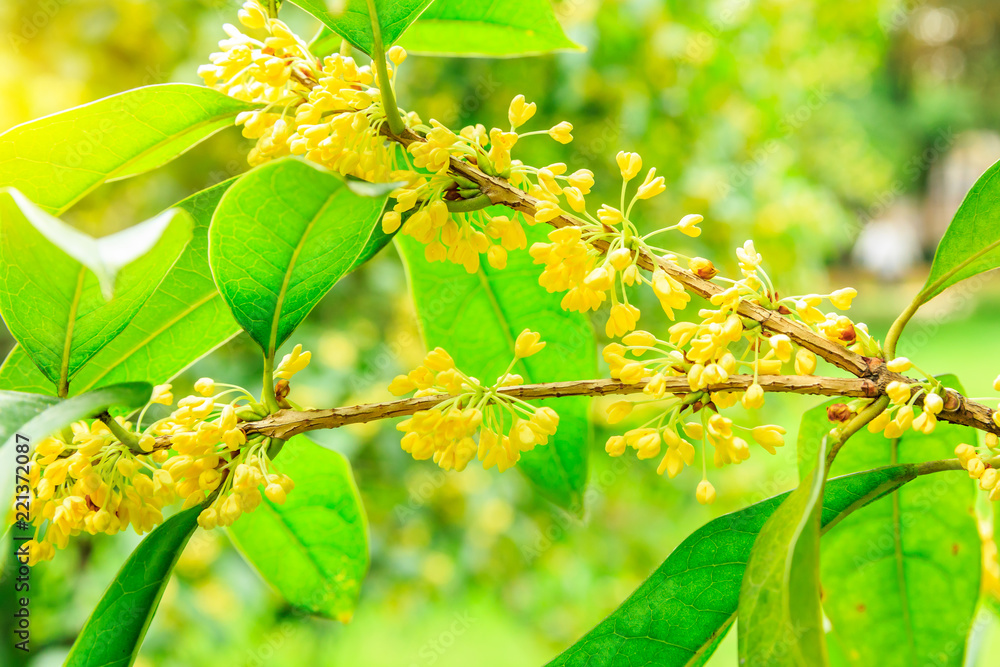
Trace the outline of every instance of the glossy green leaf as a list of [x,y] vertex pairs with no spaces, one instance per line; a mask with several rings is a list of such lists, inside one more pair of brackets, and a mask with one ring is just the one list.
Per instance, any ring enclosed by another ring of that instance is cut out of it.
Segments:
[[[548,667],[630,667],[636,665],[656,665],[666,667],[690,667],[704,664],[735,620],[741,584],[756,537],[767,520],[789,495],[785,493],[713,520],[687,537],[655,572],[614,612],[573,646],[550,663]],[[827,531],[844,517],[912,479],[915,473],[911,466],[894,466],[829,480],[823,502],[822,523]]]
[[[824,608],[834,627],[833,632],[851,666],[876,665],[891,667],[922,665],[960,666],[964,664],[966,640],[974,619],[980,586],[981,560],[980,538],[973,509],[976,498],[975,484],[963,474],[948,473],[920,478],[865,512],[846,519],[843,529],[824,540],[821,573],[824,591]],[[863,429],[844,446],[832,468],[842,473],[892,463],[903,463],[952,458],[956,444],[976,441],[975,430],[941,422],[929,437],[910,431],[894,441]],[[961,389],[953,378],[941,378],[948,385]]]
[[761,529],[750,555],[739,596],[738,631],[740,662],[751,665],[761,664],[802,667],[813,667],[828,664],[820,598],[819,557],[826,470],[827,437],[823,437],[817,452],[813,470],[774,512]]
[[295,487],[282,506],[265,499],[255,511],[244,515],[229,528],[229,533],[237,547],[248,561],[291,604],[310,613],[344,621],[350,619],[369,563],[367,521],[349,463],[342,455],[317,445],[304,436],[295,436],[284,445],[274,465],[295,481]]
[[8,439],[21,427],[53,405],[60,400],[51,396],[13,391],[0,391],[0,442],[6,443]]
[[266,164],[246,174],[225,193],[215,213],[209,234],[209,259],[217,287],[239,323],[270,357],[338,280],[353,269],[373,238],[386,197],[363,197],[352,192],[338,176],[296,159],[285,159]]
[[[401,235],[397,241],[407,267],[410,286],[426,343],[430,347],[441,346],[448,350],[463,371],[488,381],[503,373],[512,358],[515,338],[526,328],[539,332],[548,346],[539,354],[519,362],[513,371],[522,375],[526,383],[591,378],[596,374],[596,348],[589,320],[583,315],[562,310],[560,306],[561,295],[549,293],[537,284],[541,269],[524,249],[510,252],[507,268],[498,271],[484,263],[475,275],[452,263],[428,263],[424,256],[424,245]],[[548,444],[524,453],[517,467],[549,498],[563,507],[580,512],[587,478],[587,460],[591,431],[588,414],[589,398],[562,398],[551,405],[561,415],[558,431]],[[527,228],[528,244],[544,236],[542,228]]]
[[[195,222],[192,239],[160,284],[120,334],[83,366],[73,380],[69,395],[80,394],[94,388],[119,382],[136,382],[163,383],[238,333],[240,329],[215,286],[208,263],[208,227],[220,198],[234,181],[230,180],[202,191],[176,204],[176,208],[188,212]],[[53,393],[51,384],[35,367],[22,348],[17,346],[0,367],[0,389]]]
[[236,114],[255,107],[208,88],[187,84],[164,84],[135,89],[82,106],[19,125],[0,135],[0,187],[11,186],[18,189],[47,212],[57,215],[103,183],[136,175],[164,164],[220,130],[233,124]]
[[0,191],[0,312],[15,339],[45,376],[59,387],[65,387],[83,365],[121,332],[148,299],[191,238],[192,222],[188,213],[174,209],[115,234],[94,240],[37,208],[20,193],[10,188]]
[[[230,180],[198,193],[178,203],[174,206],[189,213],[194,221],[192,240],[156,289],[121,333],[110,342],[81,368],[70,388],[70,395],[82,393],[99,386],[128,381],[145,381],[155,385],[165,382],[236,334],[240,329],[215,286],[208,263],[208,230],[212,215],[223,194],[234,181]],[[0,368],[0,389],[54,394],[52,386],[19,345],[13,350]]]
[[919,302],[926,302],[950,286],[975,275],[1000,267],[1000,161],[989,168],[979,179],[965,197],[938,246],[926,283],[918,297]]
[[[291,0],[297,5],[317,18],[327,27],[337,33],[357,48],[370,56],[373,51],[373,36],[367,0],[346,0],[340,13],[332,11],[326,0]],[[388,49],[425,9],[433,0],[375,0],[384,49]]]
[[130,556],[105,593],[78,636],[65,662],[65,667],[129,667],[134,663],[147,630],[169,580],[172,571],[184,548],[197,527],[197,518],[202,508],[195,507],[176,514],[150,533]]
[[579,46],[567,38],[557,20],[549,0],[508,0],[504,2],[484,2],[480,0],[437,0],[425,11],[400,40],[400,44],[413,53],[432,55],[461,56],[509,57],[539,54],[560,50],[583,50]]
[[[4,464],[3,471],[13,470],[16,443],[25,439],[33,445],[37,440],[46,437],[78,420],[95,416],[112,407],[121,407],[131,411],[148,403],[152,387],[145,383],[127,383],[105,387],[73,398],[60,401],[37,395],[0,391],[0,408],[4,415],[0,423],[5,437],[0,448],[0,459]],[[0,477],[0,507],[9,507],[8,502],[13,493],[14,480],[12,475],[6,474]]]

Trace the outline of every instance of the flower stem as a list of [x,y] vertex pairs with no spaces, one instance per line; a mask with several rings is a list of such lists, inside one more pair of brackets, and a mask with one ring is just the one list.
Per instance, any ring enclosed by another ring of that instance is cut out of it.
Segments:
[[262,402],[269,412],[273,414],[281,409],[278,404],[274,389],[274,383],[273,372],[274,360],[272,355],[265,355],[263,376],[262,381]]
[[372,60],[377,72],[383,107],[386,115],[386,120],[390,130],[395,136],[399,136],[403,133],[404,125],[398,109],[388,72],[386,64],[386,58],[377,11],[375,5],[375,0],[367,0],[373,38],[373,47]]

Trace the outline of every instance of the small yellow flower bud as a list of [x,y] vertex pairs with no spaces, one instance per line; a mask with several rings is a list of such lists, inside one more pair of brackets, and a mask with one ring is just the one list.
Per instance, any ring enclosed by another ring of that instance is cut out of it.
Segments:
[[801,375],[812,375],[815,371],[817,362],[816,355],[812,352],[804,348],[800,348],[796,353],[794,366],[796,374]]
[[609,226],[613,226],[622,222],[623,218],[622,213],[618,209],[605,204],[598,211],[597,216],[602,223]]
[[549,136],[559,143],[564,144],[570,143],[573,139],[572,135],[573,125],[567,121],[562,121],[548,131]]
[[204,377],[196,381],[194,385],[194,388],[197,393],[204,397],[211,397],[215,392],[215,383],[212,378]]
[[559,422],[559,415],[554,409],[547,407],[543,407],[538,409],[532,417],[531,421],[545,432],[550,435],[556,432]]
[[995,391],[1000,391],[1000,376],[999,374],[995,380],[994,379],[993,387]]
[[713,485],[708,480],[704,479],[697,486],[696,497],[699,503],[703,505],[709,505],[713,503],[716,497],[716,491]]
[[755,441],[771,454],[776,454],[776,447],[781,447],[785,444],[784,441],[785,429],[776,425],[765,425],[753,428],[751,433]]
[[637,194],[637,198],[643,200],[649,199],[660,194],[665,191],[665,179],[661,176],[657,177],[655,168],[649,169],[649,171],[643,183],[638,189]]
[[491,267],[498,270],[502,270],[507,266],[508,256],[507,250],[500,245],[492,245],[487,252],[487,260]]
[[265,494],[269,501],[275,504],[282,505],[286,499],[286,493],[284,488],[278,483],[270,483],[265,489]]
[[575,212],[581,213],[586,210],[586,202],[584,196],[581,191],[577,188],[571,186],[563,189],[562,192],[570,206]]
[[979,485],[982,490],[986,491],[990,491],[997,485],[998,479],[998,473],[996,469],[992,468],[987,468],[979,479]]
[[976,449],[968,444],[962,443],[955,447],[955,453],[957,457],[963,465],[967,464],[972,458],[976,456]]
[[621,456],[624,452],[626,448],[626,440],[623,436],[617,435],[609,438],[604,449],[609,455],[614,457]]
[[216,510],[213,508],[207,508],[200,513],[198,517],[198,524],[205,530],[211,530],[217,527],[218,523],[218,516]]
[[620,248],[608,254],[608,259],[613,268],[618,271],[622,271],[632,264],[632,252],[626,248]]
[[388,50],[387,54],[388,58],[394,65],[399,66],[404,62],[407,56],[407,51],[398,45],[394,45]]
[[896,405],[901,405],[907,402],[911,395],[911,388],[909,384],[904,382],[894,381],[886,387],[886,393],[889,397],[892,403]]
[[923,400],[923,407],[925,411],[935,415],[939,414],[943,408],[944,402],[941,396],[935,393],[930,393],[925,396]]
[[275,370],[275,376],[284,379],[290,379],[294,375],[307,367],[311,359],[311,352],[303,351],[302,344],[296,344],[291,353],[285,355],[280,362]]
[[620,169],[622,177],[626,182],[634,178],[642,168],[642,160],[639,154],[630,152],[620,151],[616,157],[617,163]]
[[[656,343],[656,337],[650,332],[642,330],[636,330],[625,335],[622,340],[625,345],[636,347],[653,347]],[[646,350],[637,350],[633,352],[637,355],[635,356],[639,356]]]
[[508,118],[511,124],[515,129],[525,123],[533,117],[536,111],[536,103],[527,103],[524,95],[519,94],[513,98],[510,104],[508,112]]
[[455,367],[455,362],[447,351],[440,347],[438,347],[428,352],[424,361],[424,366],[433,371],[438,372],[449,370]]
[[577,188],[585,195],[589,194],[595,182],[593,171],[586,169],[581,169],[569,175],[568,180],[571,186]]
[[619,374],[619,379],[628,384],[634,384],[640,382],[648,373],[646,369],[641,362],[629,362],[623,366]]
[[168,383],[166,384],[156,385],[153,389],[152,394],[150,399],[150,403],[166,405],[171,405],[174,399],[171,391],[172,385]]
[[529,357],[541,351],[547,344],[540,340],[540,334],[526,329],[517,337],[515,344],[515,356],[519,358],[524,358]]
[[831,303],[837,308],[841,310],[848,310],[851,306],[851,301],[857,296],[857,292],[855,289],[847,287],[833,292],[829,297]]
[[400,228],[402,221],[401,214],[396,211],[392,210],[385,213],[382,219],[382,229],[385,234],[393,234]]
[[971,478],[978,479],[982,476],[986,469],[984,462],[980,458],[976,457],[971,459],[970,459],[966,467]]
[[772,335],[769,340],[770,348],[774,351],[777,358],[783,362],[788,362],[791,358],[793,347],[790,339],[787,335],[781,334]]
[[152,435],[148,434],[143,434],[138,441],[139,448],[144,452],[148,453],[153,451],[155,444],[156,440]]
[[675,477],[683,470],[684,462],[682,455],[674,449],[668,449],[657,469],[657,473],[662,475],[665,471],[672,480]]
[[695,422],[688,422],[682,425],[682,428],[685,434],[690,438],[694,440],[701,440],[704,436],[704,429],[702,424]]
[[702,215],[698,214],[690,214],[683,217],[677,225],[678,230],[684,234],[692,238],[697,237],[701,234],[701,230],[698,226],[704,219]]
[[634,405],[631,401],[623,400],[622,401],[618,401],[609,406],[607,410],[607,420],[609,424],[615,424],[620,422],[632,412]]
[[741,400],[743,407],[747,409],[756,409],[762,407],[765,402],[765,392],[759,384],[754,383],[749,386]]
[[689,268],[694,274],[703,279],[709,280],[715,276],[718,272],[711,261],[707,259],[699,257],[694,257],[689,262]]
[[887,362],[886,365],[889,371],[899,373],[905,372],[912,367],[912,363],[907,357],[897,357]]

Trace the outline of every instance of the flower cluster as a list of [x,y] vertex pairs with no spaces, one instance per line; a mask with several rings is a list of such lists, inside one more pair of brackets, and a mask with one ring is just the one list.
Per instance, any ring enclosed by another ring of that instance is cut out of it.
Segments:
[[441,348],[436,348],[427,354],[423,364],[407,374],[397,376],[389,386],[390,392],[399,397],[415,391],[417,396],[448,395],[447,399],[429,409],[417,412],[396,427],[405,434],[401,442],[402,449],[418,460],[431,459],[444,470],[463,470],[475,456],[487,470],[495,465],[501,473],[516,464],[522,453],[548,443],[548,438],[556,432],[559,415],[552,408],[535,406],[499,389],[523,384],[523,377],[512,372],[518,361],[536,354],[545,347],[538,333],[525,330],[516,338],[514,358],[507,369],[492,385],[486,385],[459,370],[451,356]]
[[[509,129],[491,128],[488,132],[484,125],[467,126],[456,133],[433,119],[428,126],[417,121],[409,127],[424,139],[407,145],[417,171],[410,182],[393,192],[397,204],[383,218],[383,229],[387,234],[398,230],[426,245],[425,254],[428,261],[448,261],[462,265],[472,274],[479,269],[481,255],[486,255],[489,265],[500,270],[506,266],[508,252],[526,248],[525,234],[518,216],[496,215],[480,207],[472,211],[462,211],[464,200],[474,200],[480,193],[479,187],[464,177],[449,173],[453,160],[470,163],[489,175],[500,176],[532,193],[540,192],[532,181],[539,173],[554,190],[563,191],[556,181],[568,182],[576,192],[589,192],[594,182],[592,173],[585,169],[566,175],[566,164],[554,164],[539,170],[512,158],[511,151],[520,138],[544,134],[561,143],[570,143],[572,126],[564,121],[549,129],[526,132],[517,131],[534,116],[537,107],[518,94],[511,103],[508,111]],[[537,213],[523,218],[528,225],[553,218]],[[449,214],[449,206],[458,210]]]
[[[320,60],[278,20],[268,18],[257,0],[248,0],[239,16],[245,28],[262,33],[259,40],[228,26],[229,36],[204,72],[209,85],[268,107],[242,119],[248,136],[260,136],[252,161],[291,152],[349,175],[403,183],[391,193],[396,202],[381,220],[384,232],[409,235],[424,244],[427,261],[451,261],[475,273],[484,254],[491,267],[504,268],[509,254],[527,246],[523,224],[553,223],[547,242],[535,243],[528,252],[543,268],[538,282],[550,292],[564,292],[561,308],[585,313],[607,307],[606,336],[616,340],[603,351],[613,377],[629,383],[646,382],[644,390],[663,410],[650,424],[611,439],[607,450],[617,455],[632,446],[642,458],[656,457],[667,444],[659,470],[674,475],[695,460],[695,447],[680,435],[712,445],[716,465],[745,461],[750,449],[720,410],[740,402],[749,409],[762,407],[765,393],[756,378],[792,368],[796,374],[813,374],[817,362],[815,354],[741,316],[741,304],[749,303],[800,321],[826,339],[872,357],[882,352],[865,327],[844,315],[857,291],[848,287],[825,295],[779,296],[751,240],[735,251],[741,275],[738,279],[722,278],[710,260],[661,247],[653,237],[671,230],[691,238],[701,235],[702,215],[690,214],[672,225],[643,235],[635,217],[637,204],[666,192],[666,181],[652,168],[645,171],[639,153],[621,151],[616,159],[622,182],[619,201],[594,205],[589,199],[596,182],[592,171],[555,163],[539,168],[516,160],[511,151],[524,136],[545,135],[563,144],[572,141],[572,125],[563,121],[552,128],[524,131],[537,107],[518,94],[508,107],[509,127],[468,126],[456,131],[433,119],[426,123],[413,112],[400,112],[406,130],[397,137],[386,129],[386,108],[373,71],[340,54]],[[546,435],[549,415],[495,391],[513,378],[509,371],[490,388],[457,370],[446,352],[435,350],[423,366],[393,381],[394,393],[447,393],[454,397],[403,422],[403,448],[419,459],[432,458],[445,469],[463,469],[476,453],[487,467],[507,468]],[[641,315],[626,289],[648,284],[670,320],[690,304],[690,276],[724,286],[694,320],[672,325],[663,340],[637,328]],[[534,214],[497,213],[476,183],[461,175],[463,164],[504,180],[529,195]],[[770,451],[783,443],[779,427],[760,427],[753,438]],[[691,392],[676,398],[665,398],[665,378],[686,376]],[[747,390],[710,390],[737,372],[753,375]],[[393,46],[385,66],[391,83],[407,54]],[[682,422],[681,415],[701,410],[702,423]],[[276,129],[257,135],[245,124]],[[714,496],[701,486],[700,500]],[[922,419],[932,427],[933,413]]]
[[[203,378],[195,383],[195,394],[180,399],[169,415],[141,428],[144,417],[153,404],[172,405],[175,401],[169,384],[158,385],[134,424],[119,417],[77,422],[68,429],[38,442],[28,466],[34,536],[27,543],[29,564],[52,559],[56,549],[66,548],[70,538],[81,533],[115,534],[131,527],[141,536],[164,521],[163,509],[179,501],[186,509],[206,504],[198,519],[204,529],[230,525],[244,512],[251,512],[262,502],[261,487],[269,501],[280,504],[295,485],[288,477],[276,471],[270,455],[280,447],[280,441],[257,435],[248,440],[239,422],[261,419],[267,412],[245,389]],[[307,365],[311,356],[298,346],[280,362],[273,377],[287,379]]]
[[[456,133],[432,118],[427,124],[414,112],[401,113],[410,144],[402,154],[384,135],[387,125],[384,98],[370,66],[359,66],[353,58],[336,53],[320,59],[310,52],[307,44],[278,19],[269,18],[259,0],[246,0],[238,16],[246,34],[233,25],[225,25],[228,38],[219,42],[220,49],[199,71],[206,84],[236,98],[260,104],[263,108],[239,114],[236,123],[243,126],[243,134],[258,141],[247,158],[253,166],[285,155],[299,155],[339,173],[374,182],[402,183],[393,193],[397,203],[382,219],[385,233],[400,231],[425,243],[428,261],[451,261],[475,273],[484,254],[491,267],[504,268],[508,252],[527,247],[521,221],[515,216],[494,215],[484,210],[466,210],[465,202],[481,194],[475,183],[448,173],[452,160],[462,160],[514,182],[538,171],[512,159],[511,150],[520,137],[544,134],[561,143],[570,142],[572,126],[564,121],[547,130],[520,133],[516,130],[533,117],[536,107],[519,96],[509,106],[510,129],[469,126]],[[396,45],[388,50],[386,67],[390,81],[394,81],[396,70],[406,59],[406,51]],[[573,184],[589,193],[593,175],[585,170],[571,175]],[[551,165],[547,171],[560,174],[558,165]]]
[[[938,420],[938,416],[945,407],[945,389],[939,381],[924,373],[926,380],[922,382],[893,381],[886,386],[886,393],[890,400],[889,406],[866,426],[871,433],[882,432],[886,438],[895,439],[900,437],[907,431],[911,429],[926,435],[934,431]],[[898,374],[912,369],[924,372],[905,357],[898,357],[886,363],[887,369]],[[914,408],[919,398],[922,404],[920,411]]]
[[[220,51],[211,55],[210,63],[199,68],[199,73],[207,85],[238,99],[260,104],[263,108],[239,114],[236,123],[243,126],[244,136],[258,140],[247,158],[254,166],[285,155],[302,155],[314,162],[346,175],[352,175],[372,182],[385,182],[411,179],[408,169],[397,169],[396,152],[380,134],[385,121],[385,109],[370,67],[358,65],[353,58],[335,54],[319,59],[311,53],[306,43],[278,19],[270,18],[258,0],[247,0],[239,13],[240,23],[252,34],[245,34],[234,25],[223,26],[229,37],[219,43]],[[389,54],[392,63],[400,64],[406,56],[402,49],[395,47]]]
[[[983,490],[989,492],[989,500],[993,501],[1000,500],[1000,473],[988,463],[981,458],[979,450],[975,447],[963,443],[956,446],[955,453],[963,468],[967,470],[970,478],[978,480],[979,487]],[[998,437],[994,434],[986,434],[986,448],[990,453],[995,454],[998,448]]]
[[[634,448],[639,459],[652,458],[664,453],[656,472],[675,477],[687,466],[694,465],[696,450],[692,441],[701,443],[703,478],[697,496],[700,502],[709,503],[714,499],[714,489],[705,478],[706,445],[712,445],[714,465],[738,464],[749,458],[750,450],[746,440],[738,435],[741,430],[772,455],[784,442],[785,430],[779,426],[769,425],[747,428],[736,425],[718,411],[741,400],[746,407],[759,407],[763,402],[763,391],[756,382],[746,391],[708,391],[708,385],[726,382],[740,364],[751,366],[755,374],[760,372],[762,360],[739,360],[728,350],[707,364],[689,359],[682,346],[689,342],[692,329],[673,326],[669,340],[660,340],[648,331],[635,331],[626,335],[621,343],[611,343],[604,349],[604,358],[609,364],[613,376],[631,383],[644,382],[643,392],[648,398],[638,403],[624,399],[613,404],[608,408],[608,421],[613,424],[622,421],[638,405],[654,405],[657,413],[646,422],[608,440],[605,449],[612,456],[621,456],[628,447]],[[741,338],[743,330],[736,315],[731,315],[722,321],[713,339],[725,347]],[[666,394],[666,377],[686,377],[692,392],[675,396]],[[700,413],[700,421],[684,421],[685,415]],[[751,350],[758,339],[754,339],[745,350]],[[714,356],[703,351],[705,361]],[[641,360],[649,352],[652,356]]]

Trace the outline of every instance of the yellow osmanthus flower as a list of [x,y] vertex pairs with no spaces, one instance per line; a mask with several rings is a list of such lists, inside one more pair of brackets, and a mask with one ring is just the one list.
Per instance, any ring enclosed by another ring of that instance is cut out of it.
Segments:
[[311,359],[311,352],[303,350],[302,344],[296,344],[293,349],[292,352],[284,356],[274,370],[274,376],[278,378],[289,379],[307,367]]
[[[720,357],[701,357],[706,363],[693,362],[691,344],[700,326],[693,323],[679,323],[671,327],[669,340],[661,340],[649,331],[637,330],[624,336],[621,343],[611,343],[604,348],[603,357],[610,367],[612,376],[627,382],[645,381],[643,392],[647,398],[637,403],[626,400],[617,401],[608,407],[608,423],[615,424],[629,418],[637,404],[655,406],[655,413],[648,421],[608,440],[605,449],[610,456],[621,456],[629,448],[635,449],[638,459],[648,459],[662,455],[657,471],[675,478],[686,465],[694,465],[696,449],[692,441],[702,441],[703,462],[708,444],[713,448],[712,462],[717,467],[746,460],[750,452],[746,441],[738,435],[731,420],[718,412],[736,403],[743,393],[744,407],[760,407],[764,391],[755,383],[746,392],[709,390],[709,385],[725,382],[740,363],[728,349],[728,345],[742,338],[744,331],[737,315],[731,314],[715,329],[725,338],[720,341],[723,351]],[[784,444],[784,428],[770,425],[748,429],[752,437],[762,448],[771,453]],[[667,395],[665,382],[667,377],[686,377],[692,392],[678,395]],[[685,415],[699,412],[703,423],[684,421]],[[708,354],[712,340],[696,348],[703,355]],[[699,500],[710,498],[707,492],[699,492]]]
[[993,501],[1000,500],[1000,473],[982,459],[977,448],[968,444],[963,443],[956,446],[955,453],[963,468],[967,470],[970,477],[977,480],[981,489],[989,493],[989,500]]
[[[134,425],[119,418],[108,424],[98,420],[76,422],[65,432],[42,439],[37,444],[27,467],[34,535],[27,543],[30,565],[53,558],[57,549],[65,548],[72,537],[82,533],[111,535],[132,527],[140,536],[162,523],[166,506],[180,502],[185,509],[211,502],[198,516],[203,528],[231,525],[242,513],[253,511],[265,497],[275,503],[282,503],[295,484],[275,468],[270,456],[282,443],[256,434],[248,439],[239,422],[266,417],[266,411],[244,388],[201,377],[195,384],[196,395],[182,397],[170,414],[143,427],[144,417],[153,405],[173,405],[170,384],[157,385]],[[299,345],[280,362],[274,376],[289,378],[308,364],[310,355]]]
[[[893,439],[901,437],[905,432],[911,429],[926,435],[934,431],[938,421],[937,416],[944,408],[943,388],[935,381],[912,384],[900,381],[892,381],[886,387],[886,394],[890,400],[888,408],[868,423],[867,428],[872,433],[882,432],[887,438]],[[911,363],[904,358],[894,360],[896,368]],[[923,402],[920,410],[916,415],[914,408],[919,398]]]
[[463,470],[473,458],[478,457],[486,470],[495,466],[502,472],[516,464],[523,452],[548,443],[549,436],[555,435],[560,416],[551,408],[534,406],[513,396],[499,392],[500,388],[522,384],[522,377],[511,372],[518,360],[538,354],[545,346],[538,333],[526,329],[516,338],[514,358],[507,369],[493,384],[487,385],[459,370],[451,356],[441,347],[428,352],[423,364],[405,375],[397,376],[389,385],[390,392],[399,397],[415,391],[417,396],[449,395],[448,399],[430,409],[417,412],[397,425],[397,429],[405,433],[400,446],[418,460],[431,459],[444,470]]

